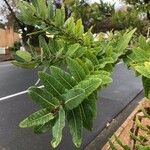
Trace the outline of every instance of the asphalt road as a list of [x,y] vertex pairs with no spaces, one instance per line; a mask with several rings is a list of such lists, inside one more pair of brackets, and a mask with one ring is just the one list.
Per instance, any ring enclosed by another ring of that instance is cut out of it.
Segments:
[[[38,109],[35,103],[32,102],[24,91],[30,86],[34,84],[37,80],[37,70],[27,70],[19,69],[13,66],[9,63],[1,63],[0,66],[0,150],[51,150],[50,143],[51,137],[50,133],[41,135],[36,135],[29,129],[20,129],[18,126],[19,122],[31,113]],[[93,131],[89,132],[85,131],[83,140],[82,149],[83,149],[105,128],[106,124],[116,117],[139,93],[142,89],[142,86],[140,78],[135,77],[133,72],[128,70],[124,64],[118,64],[115,69],[113,76],[114,82],[108,87],[102,90],[99,95],[98,110],[97,118],[94,124]],[[57,149],[60,150],[74,150],[75,148],[72,143],[70,135],[67,128],[64,131],[63,140],[61,144]],[[15,93],[20,93],[18,95]]]

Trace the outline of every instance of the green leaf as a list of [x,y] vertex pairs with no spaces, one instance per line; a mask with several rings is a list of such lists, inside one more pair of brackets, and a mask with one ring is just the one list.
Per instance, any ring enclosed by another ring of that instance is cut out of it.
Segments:
[[60,27],[64,25],[65,17],[65,13],[64,6],[62,6],[61,9],[56,9],[55,20],[55,22],[56,26]]
[[99,64],[96,66],[94,67],[98,69],[103,69],[107,64],[111,64],[116,62],[115,61],[112,57],[105,57],[107,58],[103,58],[99,60]]
[[92,31],[91,33],[92,28],[90,28],[83,36],[84,45],[91,46],[92,43],[94,39],[93,36]]
[[42,49],[45,55],[45,56],[49,57],[50,55],[50,51],[48,45],[45,40],[45,39],[41,34],[39,37],[39,42],[40,46]]
[[20,123],[19,125],[21,128],[25,128],[29,127],[36,126],[44,124],[53,119],[54,119],[54,115],[47,109],[42,109],[34,113]]
[[150,62],[144,62],[146,63],[142,64],[133,65],[133,68],[139,73],[144,76],[148,78],[150,78]]
[[65,126],[65,112],[62,107],[60,107],[59,114],[58,118],[52,129],[53,137],[53,141],[52,139],[51,143],[54,149],[55,148],[58,146],[62,139],[62,131]]
[[149,100],[150,98],[150,79],[143,76],[142,77],[142,78],[144,90],[145,98],[146,96]]
[[53,0],[48,0],[48,18],[49,20],[53,19],[54,15],[53,4]]
[[86,94],[84,89],[78,88],[74,88],[72,89],[66,92],[68,93],[64,94],[63,93],[63,97],[65,102],[65,106],[66,108],[71,110],[76,107],[86,98]]
[[96,106],[97,101],[96,97],[94,93],[92,93],[89,97],[84,100],[80,105],[81,113],[82,113],[83,125],[86,129],[91,131],[93,126],[93,122],[96,116],[97,108],[97,104]]
[[71,17],[67,19],[65,23],[65,27],[68,33],[70,32],[71,34],[74,30],[75,26],[74,18],[72,17]]
[[22,59],[22,60],[26,62],[30,62],[32,59],[32,57],[30,53],[26,51],[18,50],[16,53],[16,55]]
[[75,85],[75,87],[84,89],[87,97],[91,95],[92,93],[98,89],[98,86],[99,88],[102,82],[102,80],[98,78],[91,78],[93,77],[89,78],[80,82],[79,83],[76,87]]
[[20,12],[17,17],[23,22],[28,25],[35,25],[38,20],[37,19],[34,15],[36,11],[35,7],[31,4],[27,2],[23,1],[19,1],[18,6],[18,7],[20,11]]
[[140,122],[142,121],[140,121],[138,116],[136,116],[135,122],[136,124],[140,129],[149,133],[149,129]]
[[131,39],[133,35],[136,30],[137,29],[134,29],[129,32],[127,32],[121,37],[120,37],[119,41],[118,41],[115,49],[117,50],[115,51],[121,54],[128,46],[129,42]]
[[82,24],[82,20],[80,19],[78,20],[77,20],[74,30],[73,30],[76,37],[81,37],[84,32],[84,28]]
[[131,150],[129,146],[128,145],[124,145],[120,139],[115,135],[114,135],[116,142],[125,150]]
[[86,74],[87,77],[90,73],[90,71],[88,65],[87,66],[86,62],[82,61],[81,59],[77,59],[79,64],[81,65],[84,70],[84,71]]
[[112,81],[112,77],[111,79],[110,74],[105,74],[106,71],[95,71],[94,70],[93,75],[88,76],[87,78],[93,77],[91,78],[98,78],[102,80],[101,86],[102,85],[106,85],[111,83]]
[[53,66],[51,66],[50,70],[52,75],[67,89],[70,89],[76,85],[76,80],[75,82],[74,78],[72,78],[72,76],[68,73],[57,67]]
[[80,47],[75,51],[74,52],[72,56],[74,58],[78,58],[83,56],[87,50],[87,47]]
[[136,147],[138,147],[138,150],[150,150],[150,146],[149,145],[147,146],[140,145]]
[[77,51],[80,46],[77,42],[76,44],[70,45],[67,52],[66,53],[67,58],[68,57],[72,57],[75,52]]
[[48,11],[45,0],[37,0],[37,12],[39,17],[44,20],[45,19],[47,18]]
[[[150,53],[140,48],[134,48],[133,51],[133,55],[134,53],[133,57],[130,58],[133,59],[134,62],[139,62],[137,63],[142,62],[149,61],[150,55]],[[130,57],[130,56],[129,55],[129,57]]]
[[30,87],[29,90],[29,92],[28,92],[33,101],[34,101],[38,104],[44,108],[47,108],[51,110],[56,109],[59,105],[59,101],[50,94],[52,93],[50,93],[44,89],[42,89],[35,87]]
[[87,59],[88,59],[92,62],[94,66],[97,65],[99,65],[99,62],[97,58],[92,52],[88,51],[86,54]]
[[109,140],[109,144],[111,149],[113,150],[117,150],[117,149],[113,143],[112,144],[111,140]]
[[37,126],[35,126],[33,127],[34,133],[39,134],[46,133],[46,132],[51,130],[53,125],[52,121],[54,120],[52,120],[44,124]]
[[67,118],[70,130],[70,132],[72,136],[73,144],[74,142],[75,146],[79,148],[81,146],[82,140],[82,134],[83,130],[82,119],[81,111],[79,107],[75,108],[74,110],[70,110],[67,114]]
[[36,67],[38,65],[37,62],[32,61],[30,62],[22,62],[12,61],[11,63],[19,67],[26,69],[32,69]]
[[49,91],[53,96],[57,98],[61,101],[62,101],[62,94],[65,93],[65,89],[63,85],[57,80],[52,76],[47,74],[48,73],[39,72],[39,76],[45,87],[47,91]]
[[82,67],[77,61],[69,58],[68,60],[67,58],[67,65],[68,63],[69,70],[73,77],[79,82],[83,80],[86,76],[86,75],[83,68]]

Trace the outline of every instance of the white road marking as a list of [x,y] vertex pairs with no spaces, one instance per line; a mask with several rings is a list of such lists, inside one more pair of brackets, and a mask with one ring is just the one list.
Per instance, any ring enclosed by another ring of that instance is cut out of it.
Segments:
[[[12,98],[17,96],[22,95],[28,92],[28,90],[24,90],[26,91],[23,91],[13,94],[0,98],[0,102],[1,101]],[[43,86],[39,86],[38,88],[43,88],[45,86],[41,85]]]

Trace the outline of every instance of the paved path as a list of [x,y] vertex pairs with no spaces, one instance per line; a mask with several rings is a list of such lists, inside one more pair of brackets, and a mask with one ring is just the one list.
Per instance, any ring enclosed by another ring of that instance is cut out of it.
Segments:
[[[30,129],[20,129],[18,126],[19,122],[31,113],[38,109],[35,103],[32,102],[24,91],[30,86],[34,84],[37,79],[37,75],[35,70],[27,70],[19,69],[15,67],[8,63],[2,63],[0,66],[0,126],[0,150],[47,150],[51,149],[50,144],[51,134],[37,135],[33,134]],[[113,76],[114,82],[108,87],[102,90],[99,96],[98,109],[97,119],[96,120],[92,132],[84,131],[84,138],[83,142],[82,149],[90,143],[101,131],[106,125],[108,121],[109,122],[119,114],[127,104],[135,98],[142,89],[141,79],[135,77],[132,71],[128,71],[125,65],[121,64],[118,64],[114,72]],[[73,150],[75,149],[72,144],[70,135],[66,128],[64,131],[64,136],[62,144],[59,146],[58,150]]]

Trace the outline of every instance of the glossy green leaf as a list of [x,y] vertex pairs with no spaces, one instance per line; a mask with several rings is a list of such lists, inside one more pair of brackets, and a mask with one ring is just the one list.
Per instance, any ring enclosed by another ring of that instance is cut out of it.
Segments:
[[102,80],[98,78],[89,78],[80,82],[79,83],[79,84],[75,87],[84,89],[87,97],[92,94],[92,93],[98,89],[98,86],[99,88],[102,82]]
[[16,53],[16,55],[26,62],[30,62],[32,59],[32,57],[30,53],[26,51],[18,50]]
[[12,61],[11,63],[17,66],[18,67],[20,67],[26,69],[31,69],[36,68],[38,64],[37,63],[33,61],[29,62],[24,62]]
[[66,108],[71,110],[72,109],[76,107],[86,98],[86,94],[84,89],[78,88],[74,88],[72,89],[66,92],[68,93],[64,94],[63,93],[63,97],[65,102],[65,106]]
[[45,87],[47,91],[49,91],[53,96],[57,98],[61,101],[62,101],[62,94],[65,93],[65,89],[63,85],[56,79],[52,76],[46,73],[40,72],[39,71],[39,76]]
[[58,146],[62,139],[62,131],[65,126],[65,112],[62,107],[60,107],[58,119],[57,119],[55,124],[54,125],[52,129],[53,137],[53,141],[52,139],[51,143],[54,149],[55,148]]
[[92,52],[88,51],[86,54],[86,57],[92,62],[94,66],[97,65],[99,65],[99,62],[97,58]]
[[139,145],[138,148],[138,150],[150,150],[150,146],[148,144],[147,146]]
[[82,112],[83,125],[86,129],[91,131],[93,127],[93,122],[96,116],[97,110],[97,104],[96,106],[97,102],[97,98],[95,94],[93,92],[91,95],[82,102],[82,104],[80,104],[81,114]]
[[74,29],[74,33],[76,37],[81,37],[84,32],[84,28],[82,24],[82,20],[80,19],[78,20],[77,21]]
[[53,19],[54,15],[53,1],[54,0],[48,0],[48,18],[49,20]]
[[17,16],[19,19],[20,20],[24,22],[25,24],[30,25],[35,25],[38,20],[34,15],[36,11],[35,7],[29,3],[25,1],[19,1],[18,6],[18,7],[20,11],[20,12]]
[[46,5],[46,1],[44,0],[37,0],[37,13],[40,18],[44,20],[45,19],[47,18],[48,10]]
[[91,46],[92,43],[94,39],[93,36],[92,31],[91,33],[92,28],[90,28],[83,36],[84,45]]
[[45,56],[48,56],[46,57],[50,56],[50,51],[47,43],[46,42],[44,37],[40,35],[39,37],[39,41],[40,47],[41,47],[43,51]]
[[61,9],[56,9],[55,18],[55,22],[56,26],[60,27],[61,26],[64,24],[65,18],[65,13],[64,6],[62,6]]
[[82,122],[82,118],[81,111],[79,107],[75,108],[74,110],[70,110],[67,115],[68,125],[69,123],[70,132],[72,136],[73,144],[74,142],[75,146],[79,148],[81,146],[82,140],[83,126]]
[[142,77],[143,84],[145,96],[146,97],[149,99],[150,99],[150,79],[143,76]]
[[35,126],[33,127],[34,133],[39,134],[45,133],[51,130],[53,125],[53,122],[55,121],[52,120],[44,124],[37,126]]
[[150,67],[150,62],[144,62],[146,63],[142,64],[133,65],[133,68],[139,73],[144,76],[148,78],[150,78],[150,69],[149,71]]
[[29,127],[36,126],[44,124],[53,119],[54,119],[54,115],[47,109],[42,109],[34,113],[21,122],[19,125],[21,128],[25,128]]
[[120,53],[121,52],[125,50],[127,48],[130,41],[133,35],[136,30],[136,29],[132,30],[130,32],[126,32],[122,37],[120,37],[119,41],[117,43],[116,48],[116,52]]
[[92,78],[90,77],[94,78],[98,78],[102,80],[102,85],[101,83],[102,87],[104,85],[110,84],[112,81],[112,77],[111,79],[110,74],[105,74],[105,72],[103,71],[95,71],[94,70],[93,75],[88,76],[87,78]]
[[75,26],[74,18],[72,17],[71,17],[67,19],[65,23],[65,27],[67,31],[67,32],[71,32],[71,34],[74,30]]
[[78,43],[76,44],[72,44],[74,45],[69,46],[67,53],[66,51],[66,56],[71,57],[72,57],[75,52],[77,51],[80,46]]
[[50,68],[50,70],[52,75],[67,89],[70,89],[77,84],[76,83],[76,82],[72,76],[68,73],[57,67],[53,66]]
[[70,72],[72,75],[78,82],[83,80],[86,76],[86,75],[83,68],[82,67],[76,60],[71,59],[67,59],[67,62]]
[[57,108],[59,105],[59,101],[50,94],[52,93],[50,93],[44,89],[42,89],[35,87],[30,87],[29,90],[29,92],[28,92],[33,101],[34,101],[38,104],[44,108],[48,108],[52,110]]

